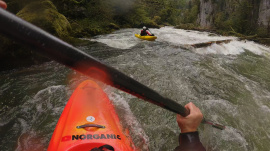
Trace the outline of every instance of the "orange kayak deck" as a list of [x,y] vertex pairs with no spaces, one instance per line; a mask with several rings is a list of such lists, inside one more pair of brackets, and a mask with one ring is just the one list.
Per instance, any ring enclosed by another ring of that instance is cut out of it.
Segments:
[[[88,80],[81,83],[75,90],[65,107],[55,129],[48,148],[48,151],[73,151],[77,150],[84,151],[91,151],[91,149],[105,145],[109,145],[113,147],[115,151],[128,151],[135,150],[134,145],[131,139],[128,135],[123,133],[123,129],[121,125],[117,114],[114,108],[109,99],[103,90],[93,81]],[[102,128],[94,127],[88,127],[94,124],[98,125]]]

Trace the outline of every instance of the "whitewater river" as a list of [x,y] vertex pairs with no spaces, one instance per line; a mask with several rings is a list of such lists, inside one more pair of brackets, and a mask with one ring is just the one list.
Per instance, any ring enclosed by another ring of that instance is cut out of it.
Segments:
[[[133,35],[140,29],[122,29],[111,34],[97,36],[89,40],[90,45],[78,48],[110,65],[158,92],[164,96],[172,99],[183,105],[191,101],[201,109],[206,118],[221,124],[226,125],[226,129],[222,131],[203,124],[199,127],[200,137],[207,150],[212,151],[269,151],[270,140],[270,48],[250,41],[240,41],[233,37],[224,37],[204,32],[189,31],[165,27],[163,28],[150,30],[158,36],[157,41],[151,42],[138,39]],[[19,150],[46,150],[55,126],[68,99],[77,85],[88,77],[82,75],[71,70],[64,66],[52,61],[41,65],[4,72],[0,72],[0,151]],[[130,95],[100,83],[115,106],[124,127],[128,128],[137,147],[142,150],[159,151],[172,151],[178,144],[178,136],[180,132],[176,122],[175,114],[136,98]],[[203,42],[232,39],[230,43],[216,44],[202,48],[193,49],[190,45]]]

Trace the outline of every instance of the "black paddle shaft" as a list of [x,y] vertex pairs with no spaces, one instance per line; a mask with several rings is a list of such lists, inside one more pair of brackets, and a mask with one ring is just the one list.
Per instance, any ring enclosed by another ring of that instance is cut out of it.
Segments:
[[187,110],[182,106],[171,99],[165,98],[153,90],[120,72],[112,67],[108,66],[89,55],[78,49],[35,26],[4,10],[5,9],[0,8],[0,32],[13,39],[28,46],[35,48],[38,52],[54,60],[75,70],[107,84],[117,88],[140,98],[148,101],[161,107],[183,116],[187,116],[189,114]]

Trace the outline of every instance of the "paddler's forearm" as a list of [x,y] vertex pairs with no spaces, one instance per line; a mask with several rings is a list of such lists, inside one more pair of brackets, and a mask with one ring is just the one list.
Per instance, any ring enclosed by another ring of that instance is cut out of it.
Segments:
[[198,107],[197,107],[192,103],[191,102],[186,105],[185,106],[186,109],[190,111],[189,115],[185,117],[180,116],[182,115],[177,115],[177,121],[178,125],[181,130],[182,133],[179,136],[179,146],[174,150],[177,151],[205,151],[205,149],[200,141],[199,137],[198,128],[203,118],[203,115]]
[[175,147],[175,151],[206,151],[201,142],[200,143],[199,134],[196,130],[195,132],[181,133],[179,136],[179,145],[176,149]]

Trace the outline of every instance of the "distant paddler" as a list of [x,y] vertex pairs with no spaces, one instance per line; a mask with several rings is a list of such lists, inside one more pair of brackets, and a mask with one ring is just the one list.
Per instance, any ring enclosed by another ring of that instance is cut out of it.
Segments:
[[151,33],[149,29],[145,26],[143,26],[143,30],[142,28],[140,35],[143,36],[153,36],[155,35]]
[[136,37],[144,40],[153,41],[158,38],[153,34],[151,33],[149,29],[145,26],[144,25],[143,29],[142,29],[140,34],[135,34]]

